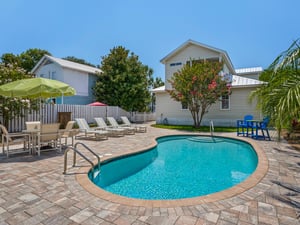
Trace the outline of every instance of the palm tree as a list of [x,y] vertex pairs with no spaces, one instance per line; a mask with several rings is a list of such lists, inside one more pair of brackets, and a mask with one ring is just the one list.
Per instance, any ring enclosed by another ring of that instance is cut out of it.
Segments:
[[266,82],[258,89],[252,93],[252,96],[258,96],[258,104],[261,108],[263,113],[271,118],[280,135],[281,130],[283,127],[290,128],[292,127],[292,121],[300,119],[300,67],[300,39],[296,39],[288,49],[280,54],[269,67],[261,75],[259,79]]

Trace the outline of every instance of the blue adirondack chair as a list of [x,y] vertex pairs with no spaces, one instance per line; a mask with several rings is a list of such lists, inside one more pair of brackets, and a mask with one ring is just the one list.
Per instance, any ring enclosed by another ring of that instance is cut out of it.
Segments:
[[269,121],[269,117],[265,117],[261,123],[260,122],[259,127],[262,133],[264,139],[267,140],[265,139],[271,140],[269,133],[268,126]]
[[271,140],[269,133],[268,127],[269,119],[268,117],[264,117],[262,121],[256,121],[250,124],[249,123],[249,128],[251,128],[251,137],[255,139],[258,139]]
[[249,128],[251,128],[251,122],[248,121],[253,120],[253,116],[249,114],[247,115],[245,115],[243,120],[237,120],[237,136],[241,135],[246,136],[250,135],[249,134]]

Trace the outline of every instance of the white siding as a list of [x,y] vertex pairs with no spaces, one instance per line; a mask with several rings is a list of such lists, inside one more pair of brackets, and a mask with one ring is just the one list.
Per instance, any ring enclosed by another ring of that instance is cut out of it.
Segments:
[[65,68],[64,67],[63,78],[64,79],[63,82],[64,82],[75,88],[77,94],[75,95],[84,96],[88,96],[88,86],[89,88],[88,81],[88,77],[89,77],[87,73],[69,69]]
[[76,92],[76,95],[81,96],[88,96],[88,77],[89,77],[87,73],[62,67],[55,63],[51,63],[38,68],[36,72],[36,76],[45,78],[52,79],[64,82],[75,88]]
[[[236,120],[241,119],[247,114],[252,114],[255,119],[261,119],[260,111],[256,107],[256,101],[250,103],[249,98],[250,93],[256,88],[254,86],[260,85],[259,81],[238,77],[234,75],[235,80],[233,81],[234,85],[232,89],[232,94],[230,97],[230,105],[228,110],[222,110],[220,106],[220,101],[218,101],[208,109],[208,113],[205,114],[201,125],[208,125],[212,119],[215,125],[216,126],[236,126]],[[179,70],[188,61],[192,59],[219,58],[225,53],[210,48],[206,48],[196,44],[187,44],[187,45],[177,50],[170,54],[161,61],[165,64],[165,89],[168,90],[172,88],[168,80],[170,80],[173,74]],[[167,121],[170,124],[180,124],[193,125],[193,120],[189,110],[182,110],[181,102],[177,102],[170,98],[169,94],[166,92],[156,92],[156,119],[157,123],[163,123]],[[256,72],[252,70],[240,70],[244,77],[254,78],[258,78],[260,69]],[[223,72],[231,74],[233,69],[231,64],[229,64],[228,60],[224,60]]]
[[[220,57],[220,53],[198,46],[194,45],[190,45],[180,51],[172,57],[166,61],[165,68],[165,81],[166,89],[171,89],[171,84],[167,81],[172,77],[174,73],[181,69],[184,64],[188,61],[192,59],[197,59],[214,58],[218,58]],[[224,66],[224,72],[226,73],[229,71],[227,66],[225,64]],[[169,65],[174,63],[182,63],[181,65],[175,66],[171,66]]]
[[[230,98],[230,110],[221,110],[220,105],[220,101],[218,101],[208,109],[208,113],[205,114],[201,125],[208,125],[211,119],[213,121],[215,126],[236,126],[236,119],[241,119],[247,114],[252,114],[255,119],[261,119],[262,115],[261,115],[259,110],[256,109],[256,103],[255,99],[252,103],[249,100],[249,95],[250,91],[255,89],[245,88],[240,88],[236,89],[233,89]],[[193,120],[190,111],[181,109],[181,103],[171,99],[168,93],[164,92],[165,93],[157,93],[156,108],[156,119],[157,123],[162,123],[163,119],[167,118],[169,124],[193,125]]]
[[60,80],[58,81],[63,81],[62,69],[59,65],[52,63],[51,63],[38,68],[37,72],[36,70],[36,75],[37,77],[41,77],[51,79]]

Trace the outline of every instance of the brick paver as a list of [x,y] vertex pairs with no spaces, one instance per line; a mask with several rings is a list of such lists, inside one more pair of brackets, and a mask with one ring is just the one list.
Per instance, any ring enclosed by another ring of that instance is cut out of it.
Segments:
[[[70,224],[115,224],[119,225],[132,224],[136,225],[153,224],[179,225],[222,224],[283,224],[294,225],[299,224],[300,206],[300,153],[292,148],[285,142],[267,141],[255,141],[256,145],[262,148],[267,158],[267,172],[258,184],[238,194],[222,199],[210,200],[206,199],[200,203],[187,205],[155,204],[134,205],[134,200],[130,204],[125,201],[119,202],[117,198],[100,198],[94,195],[92,191],[87,191],[77,180],[82,170],[87,170],[90,166],[78,157],[76,167],[72,168],[72,153],[68,152],[68,167],[67,174],[63,175],[63,166],[64,158],[63,153],[53,152],[43,152],[40,157],[28,155],[17,155],[7,158],[0,154],[0,225],[39,224],[51,225]],[[150,147],[155,144],[155,137],[172,134],[180,134],[184,132],[153,128],[148,125],[147,133],[139,133],[122,137],[111,137],[107,140],[102,141],[80,140],[86,144],[104,159]],[[235,137],[235,133],[230,134],[217,134]],[[88,157],[94,157],[87,153]]]

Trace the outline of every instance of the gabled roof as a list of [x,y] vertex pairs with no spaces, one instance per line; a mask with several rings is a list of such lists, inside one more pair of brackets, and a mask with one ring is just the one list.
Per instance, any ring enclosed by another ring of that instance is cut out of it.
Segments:
[[167,60],[176,54],[183,49],[189,46],[190,45],[194,45],[214,51],[220,53],[224,59],[226,64],[227,64],[231,73],[234,74],[235,72],[234,66],[233,65],[226,51],[213,47],[210,46],[199,42],[194,41],[190,39],[188,40],[180,46],[171,52],[166,56],[159,61],[164,64],[165,64]]
[[62,59],[47,55],[44,55],[31,71],[33,73],[35,73],[38,68],[50,62],[55,63],[61,66],[62,67],[71,69],[84,72],[89,73],[95,74],[97,72],[102,73],[102,70],[98,69],[98,68],[70,61]]

